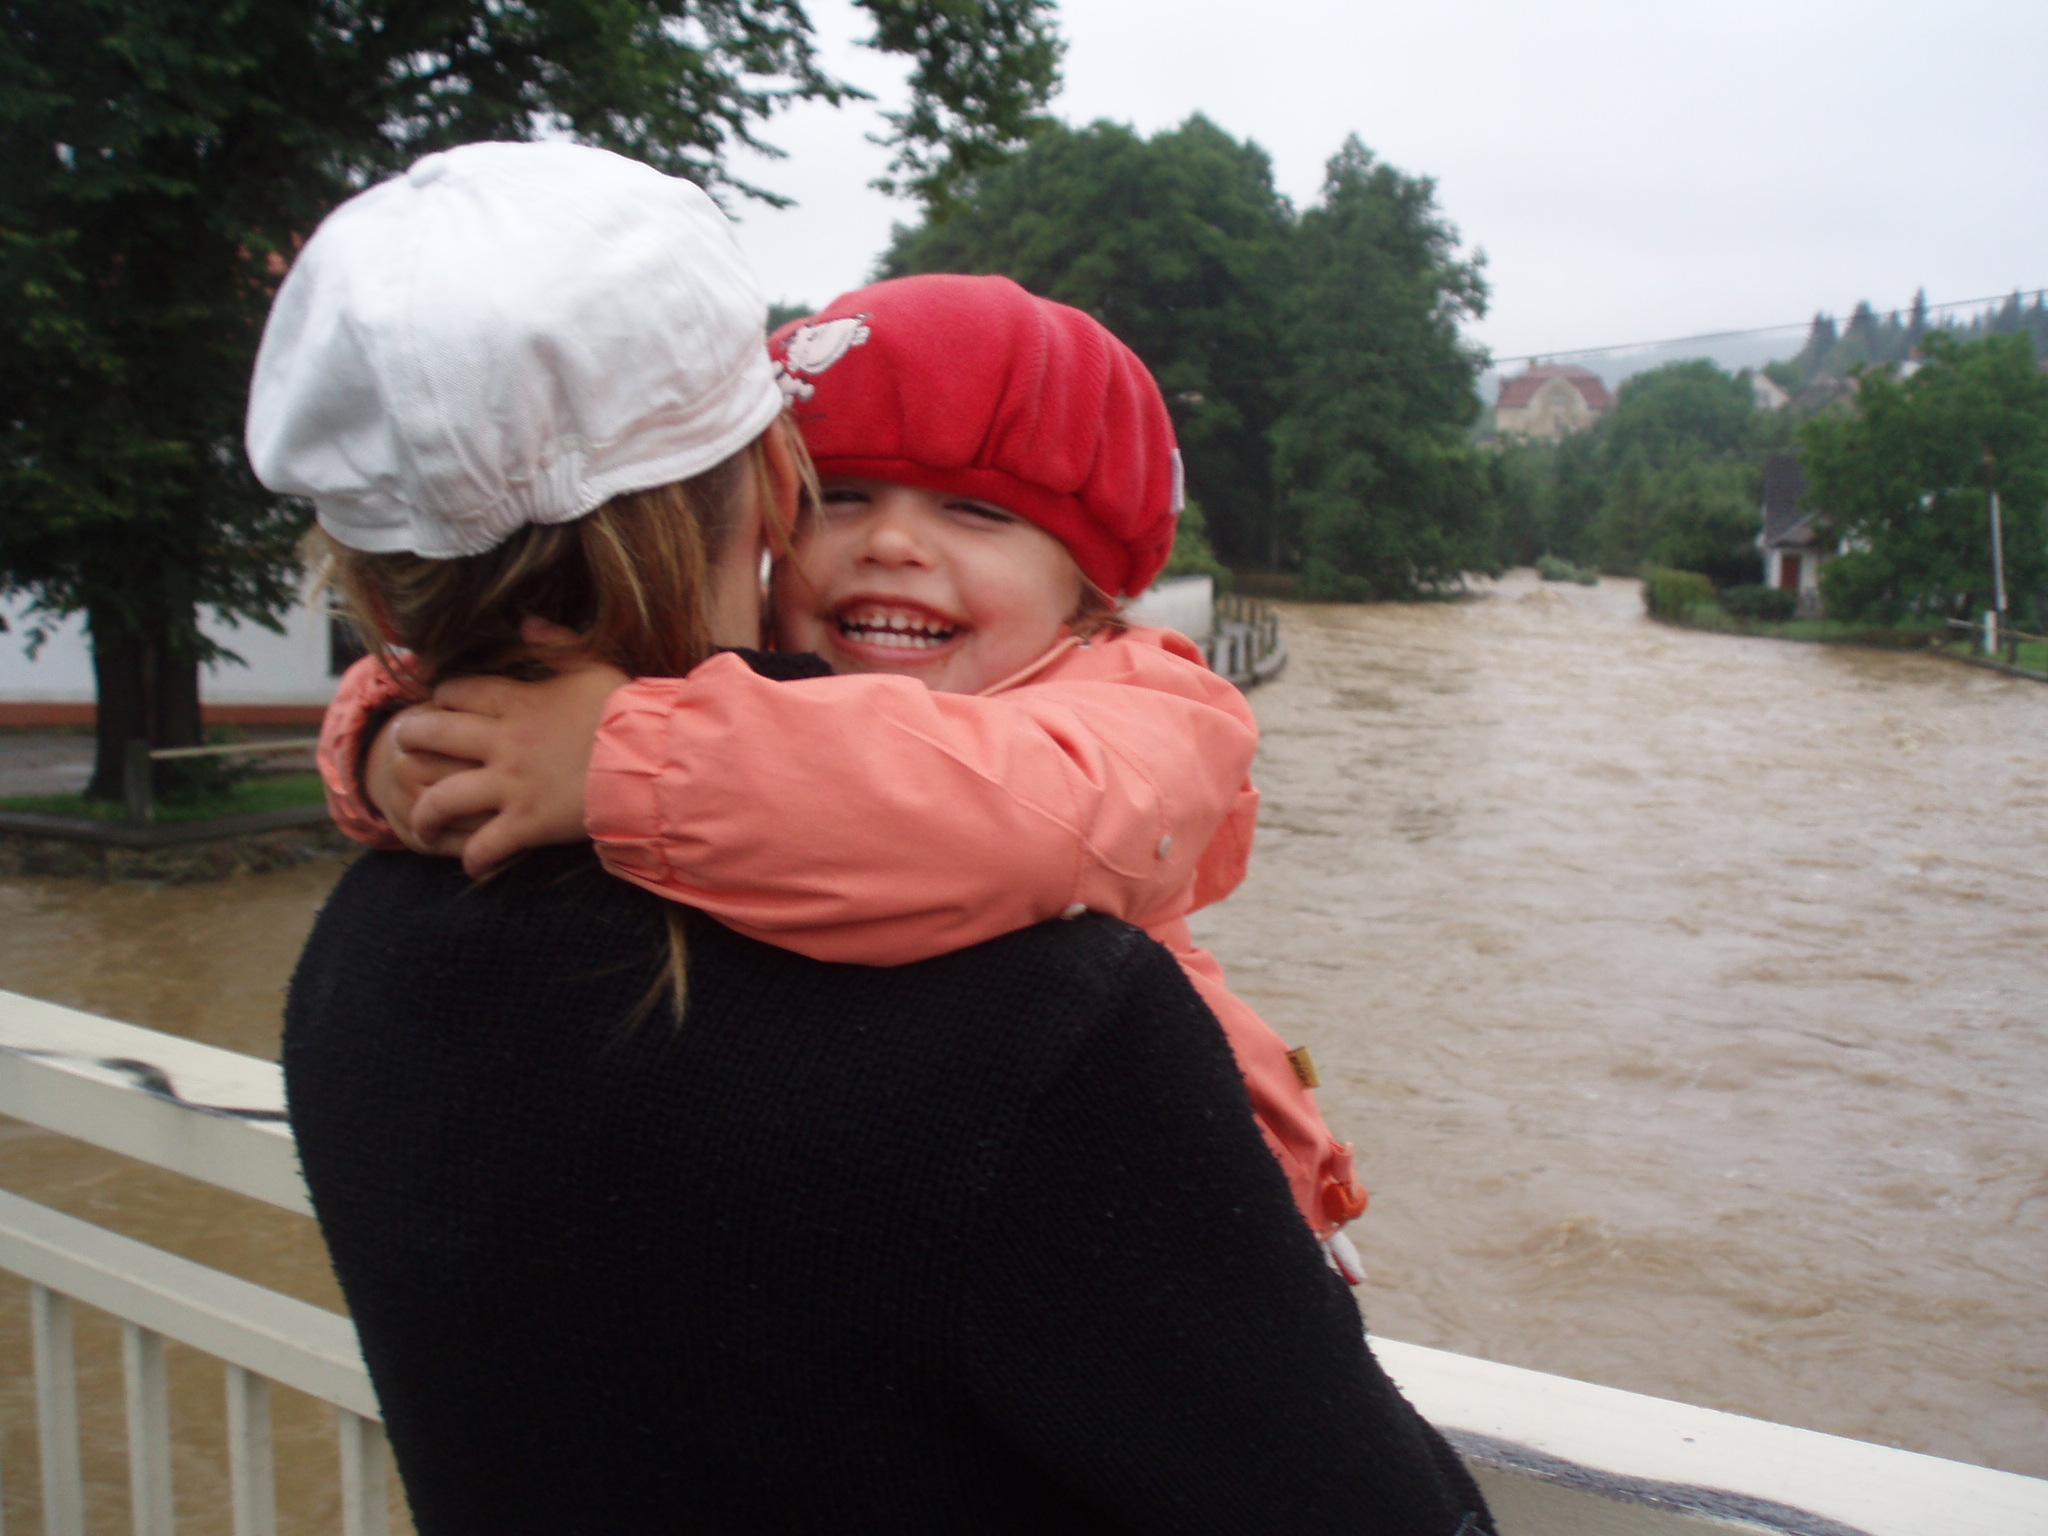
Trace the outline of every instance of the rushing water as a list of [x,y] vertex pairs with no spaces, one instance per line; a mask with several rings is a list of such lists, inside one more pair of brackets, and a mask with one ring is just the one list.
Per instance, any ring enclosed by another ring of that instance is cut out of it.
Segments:
[[[1355,1230],[1372,1274],[1363,1300],[1387,1335],[1917,1449],[2048,1476],[2048,962],[2048,687],[1925,658],[1693,634],[1647,624],[1633,582],[1583,589],[1515,577],[1468,604],[1286,609],[1291,667],[1253,697],[1265,730],[1260,845],[1245,890],[1196,922],[1240,989],[1289,1040],[1314,1047],[1330,1121],[1357,1141],[1374,1208]],[[282,983],[336,864],[174,889],[0,879],[0,986],[259,1054],[274,1054]],[[339,1305],[309,1223],[0,1124],[0,1184],[328,1306]],[[11,1522],[27,1518],[34,1433],[18,1287],[0,1286],[0,1472]],[[117,1351],[97,1322],[85,1329],[92,1459],[110,1532],[122,1503]],[[327,1422],[301,1403],[280,1424],[290,1530],[332,1523]],[[204,1435],[179,1453],[183,1529],[221,1529],[217,1450]],[[218,1413],[218,1376],[185,1362],[179,1412]]]
[[1359,1227],[1371,1321],[1390,1336],[2038,1475],[2048,1466],[2048,687],[1930,658],[1677,631],[1645,622],[1634,582],[1583,589],[1514,578],[1472,604],[1288,608],[1289,672],[1254,696],[1263,728],[1261,837],[1246,887],[1196,924],[1247,999],[1319,1060],[1327,1118],[1358,1144],[1374,1207]]

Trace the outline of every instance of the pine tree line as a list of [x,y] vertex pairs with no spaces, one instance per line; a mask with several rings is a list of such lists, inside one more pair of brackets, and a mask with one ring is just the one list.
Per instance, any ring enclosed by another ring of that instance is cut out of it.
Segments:
[[1844,326],[1824,311],[1815,315],[1802,348],[1791,358],[1765,366],[1765,374],[1794,394],[1824,373],[1845,380],[1858,368],[1905,362],[1920,353],[1929,334],[1947,333],[1966,343],[1991,335],[2027,335],[2037,359],[2048,357],[2048,290],[2038,291],[2031,306],[2017,290],[1996,308],[1984,310],[1964,320],[1931,318],[1923,288],[1903,315],[1895,310],[1880,317],[1867,301],[1859,301]]

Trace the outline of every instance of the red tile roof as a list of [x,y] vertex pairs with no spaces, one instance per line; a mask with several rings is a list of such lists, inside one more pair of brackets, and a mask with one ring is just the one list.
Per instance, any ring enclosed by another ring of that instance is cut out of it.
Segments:
[[1614,398],[1600,378],[1589,370],[1573,365],[1530,365],[1522,374],[1502,381],[1496,408],[1516,408],[1528,406],[1542,384],[1552,379],[1562,379],[1574,386],[1589,407],[1596,412],[1613,408]]

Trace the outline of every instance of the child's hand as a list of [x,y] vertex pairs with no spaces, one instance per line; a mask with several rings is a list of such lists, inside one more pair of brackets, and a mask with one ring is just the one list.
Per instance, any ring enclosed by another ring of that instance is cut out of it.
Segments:
[[[599,722],[611,693],[630,679],[618,669],[598,663],[566,662],[555,677],[535,684],[483,677],[458,679],[435,690],[436,710],[406,713],[393,727],[403,752],[472,759],[478,766],[443,777],[421,793],[411,808],[412,835],[438,850],[448,838],[457,838],[466,871],[477,876],[524,848],[582,840],[584,787]],[[460,842],[460,829],[474,819],[478,830]]]
[[450,822],[430,844],[419,836],[414,825],[416,802],[427,789],[453,774],[478,767],[476,763],[427,751],[409,751],[398,745],[397,722],[407,716],[435,712],[439,706],[424,703],[399,712],[377,732],[364,759],[363,794],[403,844],[419,853],[459,856],[470,833],[481,823],[481,819]]

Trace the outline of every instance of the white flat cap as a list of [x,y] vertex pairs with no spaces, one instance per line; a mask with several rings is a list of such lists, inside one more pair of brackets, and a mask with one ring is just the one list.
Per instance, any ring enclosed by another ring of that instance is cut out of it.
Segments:
[[264,486],[312,500],[323,528],[349,548],[447,558],[487,551],[525,524],[570,522],[617,495],[690,477],[721,462],[763,432],[783,406],[764,342],[765,304],[725,217],[697,186],[609,152],[568,144],[480,143],[433,155],[335,209],[304,246],[275,298],[256,361],[246,427],[248,456]]

